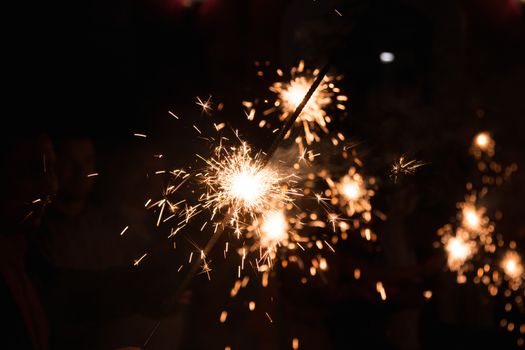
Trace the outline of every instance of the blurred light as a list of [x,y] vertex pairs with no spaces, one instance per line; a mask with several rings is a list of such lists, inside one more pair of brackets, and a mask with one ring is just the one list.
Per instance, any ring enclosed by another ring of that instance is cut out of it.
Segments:
[[523,267],[521,263],[521,257],[514,251],[508,251],[505,255],[501,263],[501,267],[502,267],[506,275],[511,278],[516,279],[520,277],[523,273]]
[[389,52],[383,52],[380,54],[380,58],[381,62],[386,63],[390,63],[394,61],[395,57],[393,53]]
[[469,228],[474,229],[478,227],[480,223],[480,218],[478,214],[474,209],[470,208],[466,208],[463,213],[464,217],[464,222]]
[[358,183],[354,181],[349,181],[349,182],[343,185],[343,194],[350,200],[355,200],[359,198],[360,196],[360,188]]
[[495,142],[493,138],[492,138],[490,132],[484,131],[475,135],[472,146],[470,151],[475,157],[479,159],[483,153],[490,157],[494,156]]
[[484,132],[485,133],[480,133],[475,137],[475,141],[478,147],[479,146],[480,148],[484,148],[487,146],[489,142],[489,138],[488,134]]
[[274,211],[270,211],[264,215],[264,220],[261,229],[261,244],[265,247],[269,247],[286,241],[288,237],[288,227],[287,218],[282,210],[276,210]]
[[432,295],[432,291],[428,290],[427,290],[423,292],[423,295],[425,299],[431,299]]
[[380,294],[381,298],[383,301],[387,299],[387,297],[385,289],[382,283],[380,281],[376,283],[376,289],[379,294]]

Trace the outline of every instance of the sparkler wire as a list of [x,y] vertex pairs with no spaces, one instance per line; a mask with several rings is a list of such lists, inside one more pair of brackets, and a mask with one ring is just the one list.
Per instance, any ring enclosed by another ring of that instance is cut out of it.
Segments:
[[[322,68],[311,86],[299,105],[298,105],[293,114],[288,117],[283,126],[275,138],[271,146],[265,154],[265,156],[262,160],[262,166],[264,167],[269,161],[283,140],[286,135],[290,130],[317,88],[318,88],[330,68],[330,64],[328,63]],[[182,280],[172,297],[168,301],[163,304],[167,305],[171,305],[180,299],[194,277],[201,268],[200,259],[196,259]],[[217,228],[203,250],[204,257],[205,255],[206,257],[216,244],[224,231],[227,222],[232,218],[228,214],[223,220],[223,224],[218,227]],[[158,321],[141,348],[145,349],[149,342],[160,326],[161,321]]]

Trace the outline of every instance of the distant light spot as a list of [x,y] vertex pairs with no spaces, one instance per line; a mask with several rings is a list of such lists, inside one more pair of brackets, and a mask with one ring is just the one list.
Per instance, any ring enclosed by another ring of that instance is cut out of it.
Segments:
[[390,63],[394,61],[395,57],[393,53],[389,52],[383,52],[380,54],[380,58],[381,62],[386,63]]

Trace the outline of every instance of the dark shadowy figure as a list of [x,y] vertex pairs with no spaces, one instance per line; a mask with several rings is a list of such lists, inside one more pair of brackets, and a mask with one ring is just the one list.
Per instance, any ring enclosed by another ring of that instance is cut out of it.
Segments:
[[0,238],[0,295],[2,327],[0,333],[2,349],[47,349],[49,332],[48,321],[32,277],[31,260],[33,256],[33,250],[31,244],[32,236],[40,224],[44,207],[56,192],[57,182],[53,169],[55,157],[50,139],[45,135],[22,135],[16,140],[6,140],[7,145],[3,147],[1,160],[3,167],[1,183],[2,189],[0,215],[2,215],[2,224]]
[[[140,214],[132,210],[131,206],[115,198],[108,198],[109,191],[98,193],[95,184],[98,174],[96,164],[94,144],[90,137],[82,134],[59,137],[56,141],[57,157],[57,176],[59,184],[59,191],[45,218],[44,227],[40,242],[46,261],[57,271],[52,284],[45,286],[52,325],[52,345],[57,348],[72,348],[106,349],[132,345],[141,346],[161,316],[156,310],[160,307],[162,299],[156,292],[148,296],[157,301],[148,302],[147,290],[151,288],[151,278],[166,286],[163,295],[170,294],[169,285],[175,280],[168,277],[168,282],[161,282],[163,277],[167,277],[161,270],[169,267],[169,258],[154,256],[136,267],[132,264],[145,253],[156,255],[146,234],[145,209]],[[180,325],[180,317],[168,311],[169,315],[162,315],[163,327],[169,327],[175,332]],[[163,337],[163,346],[170,348],[175,346],[177,338],[173,333],[171,338]],[[84,307],[84,298],[77,298],[85,294],[91,294],[91,310]],[[117,293],[135,296],[129,299]],[[121,235],[125,227],[129,228]],[[120,299],[112,301],[113,297]],[[70,310],[76,310],[74,315]],[[108,291],[104,288],[119,292]],[[152,265],[151,259],[156,262]]]

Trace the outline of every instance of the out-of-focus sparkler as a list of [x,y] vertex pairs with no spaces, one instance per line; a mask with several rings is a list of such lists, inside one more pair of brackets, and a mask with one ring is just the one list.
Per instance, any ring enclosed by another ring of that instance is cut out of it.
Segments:
[[458,272],[458,282],[462,283],[466,281],[465,272],[471,268],[469,262],[479,250],[492,253],[495,251],[496,247],[492,235],[494,230],[494,226],[485,214],[485,208],[477,206],[477,197],[474,193],[467,196],[465,201],[457,204],[458,210],[456,225],[448,224],[438,230],[438,235],[442,236],[441,240],[447,254],[447,263],[450,270]]
[[[458,213],[458,217],[461,227],[464,231],[469,233],[470,239],[479,238],[482,244],[492,245],[492,239],[487,239],[493,232],[494,228],[489,219],[485,214],[486,208],[477,206],[477,195],[473,193],[467,196],[464,202],[457,203],[460,210]],[[489,246],[486,250],[492,250]]]
[[487,155],[489,158],[494,156],[495,150],[495,142],[490,133],[485,131],[477,134],[474,138],[470,149],[470,153],[477,159],[481,158],[483,154]]
[[524,271],[523,266],[521,262],[521,258],[517,252],[513,251],[508,251],[503,258],[501,262],[501,267],[505,273],[509,278],[520,282]]
[[340,181],[335,181],[327,175],[326,180],[330,188],[331,204],[340,206],[344,208],[346,215],[350,217],[356,214],[361,214],[364,220],[368,223],[371,219],[371,213],[372,207],[370,203],[370,198],[375,194],[374,190],[367,188],[365,180],[357,171],[355,167],[351,167],[348,171],[349,172],[338,180]]
[[453,271],[458,271],[461,275],[465,270],[465,263],[475,254],[477,249],[476,242],[469,239],[467,234],[463,230],[458,230],[456,236],[447,237],[444,244],[445,246],[445,250],[447,253],[447,263],[449,268]]

